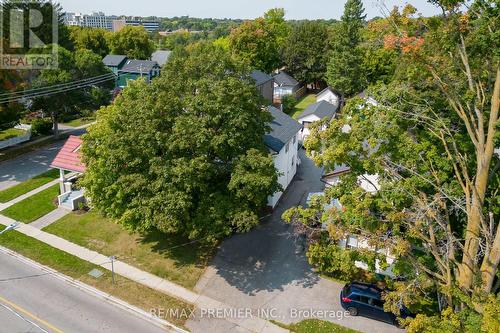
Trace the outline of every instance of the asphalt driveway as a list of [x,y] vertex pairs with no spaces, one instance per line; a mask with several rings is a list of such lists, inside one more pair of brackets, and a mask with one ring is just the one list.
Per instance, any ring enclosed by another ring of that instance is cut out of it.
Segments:
[[[50,164],[58,152],[65,142],[65,140],[60,141],[37,150],[0,163],[0,190],[6,189],[26,180],[38,175],[50,169]],[[83,128],[81,129],[77,129],[69,130],[71,134],[79,136],[87,131]]]
[[[222,243],[220,249],[207,270],[194,289],[199,293],[239,308],[249,308],[256,312],[260,310],[262,315],[283,323],[297,322],[312,316],[320,317],[363,332],[379,333],[403,332],[393,326],[362,317],[345,317],[338,299],[340,291],[343,285],[320,277],[310,267],[304,254],[299,252],[290,226],[281,221],[281,214],[287,209],[298,204],[304,204],[309,192],[323,191],[324,185],[320,180],[321,170],[316,167],[311,160],[306,157],[302,149],[300,155],[302,161],[296,177],[271,217],[259,227],[248,233],[233,236]],[[213,323],[210,332],[232,332],[233,328]],[[200,322],[188,322],[188,327],[194,332],[201,331],[208,322],[204,321],[202,326]],[[315,310],[324,310],[325,314],[312,313]],[[331,317],[334,311],[336,316]]]

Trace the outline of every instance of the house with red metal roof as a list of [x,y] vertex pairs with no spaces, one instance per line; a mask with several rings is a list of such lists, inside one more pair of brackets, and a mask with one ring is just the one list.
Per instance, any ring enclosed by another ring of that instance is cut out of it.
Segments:
[[60,194],[58,197],[59,206],[73,210],[77,209],[79,205],[85,203],[83,189],[79,188],[75,185],[78,177],[85,172],[86,168],[81,159],[81,151],[82,139],[77,136],[70,136],[51,163],[51,167],[59,169],[60,173]]

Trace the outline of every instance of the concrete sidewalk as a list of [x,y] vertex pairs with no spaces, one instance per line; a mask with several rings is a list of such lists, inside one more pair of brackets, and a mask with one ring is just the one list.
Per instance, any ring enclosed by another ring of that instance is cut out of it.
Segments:
[[[138,269],[119,260],[114,260],[114,269],[115,273],[141,284],[189,303],[193,304],[199,309],[237,311],[235,308],[206,296],[200,295],[194,292],[169,281]],[[48,233],[28,224],[20,223],[16,230],[28,236],[43,242],[51,246],[111,271],[111,264],[109,258],[101,254],[78,245],[59,237]],[[231,317],[222,319],[237,327],[239,332],[280,333],[288,332],[288,330],[283,329],[263,319],[255,317],[247,318],[236,318]],[[0,214],[0,223],[7,226],[15,222],[15,221]]]
[[38,193],[54,185],[58,184],[59,180],[60,179],[54,179],[54,180],[37,188],[18,197],[8,202],[4,203],[0,203],[0,211],[5,209],[21,201]]
[[42,229],[57,221],[71,212],[70,210],[63,208],[59,207],[54,210],[29,224],[31,226],[41,230]]

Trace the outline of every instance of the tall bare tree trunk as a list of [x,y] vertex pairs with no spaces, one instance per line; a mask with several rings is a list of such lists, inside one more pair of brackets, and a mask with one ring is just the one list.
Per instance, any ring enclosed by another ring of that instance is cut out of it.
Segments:
[[[495,222],[492,214],[490,214],[491,236],[493,239],[492,243],[487,245],[488,252],[486,253],[481,266],[482,288],[484,292],[490,292],[492,288],[495,277],[500,261],[500,221],[498,223],[496,233],[494,227]],[[488,137],[490,136],[494,137],[496,133],[495,129],[500,120],[499,116],[500,102],[500,70],[498,67],[491,104],[491,109],[489,125]],[[491,154],[493,157],[494,151],[494,143],[491,139],[491,146],[486,147],[487,151],[493,150]]]
[[[460,269],[459,284],[462,289],[467,290],[471,289],[472,284],[477,265],[476,261],[479,249],[480,241],[484,235],[481,235],[481,225],[484,221],[483,207],[485,196],[488,186],[488,181],[491,162],[494,152],[494,139],[499,112],[500,82],[500,70],[497,66],[496,78],[491,101],[491,111],[489,116],[487,136],[479,139],[476,146],[477,166],[474,184],[471,195],[471,204],[467,224],[464,247],[464,252]],[[486,264],[484,276],[489,274],[490,267],[492,263]],[[491,254],[486,252],[485,257]],[[485,283],[492,284],[489,281]],[[483,280],[483,289],[485,286]]]
[[479,249],[480,235],[480,230],[482,215],[481,208],[482,210],[482,202],[484,199],[484,194],[481,201],[478,194],[473,194],[472,198],[472,202],[468,218],[465,240],[463,257],[460,269],[459,282],[460,287],[465,290],[470,290],[472,285],[473,279],[475,272],[475,268],[477,264],[475,261]]
[[482,288],[484,292],[490,293],[492,290],[494,281],[500,260],[500,222],[497,227],[496,235],[492,244],[491,249],[484,257],[483,262],[481,266]]

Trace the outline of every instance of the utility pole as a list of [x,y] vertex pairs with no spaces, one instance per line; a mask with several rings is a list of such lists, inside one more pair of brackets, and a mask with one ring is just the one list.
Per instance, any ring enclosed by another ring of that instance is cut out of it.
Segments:
[[114,256],[110,256],[109,258],[111,262],[112,278],[112,283],[115,284],[115,280],[114,265],[114,260],[117,258]]

